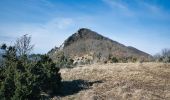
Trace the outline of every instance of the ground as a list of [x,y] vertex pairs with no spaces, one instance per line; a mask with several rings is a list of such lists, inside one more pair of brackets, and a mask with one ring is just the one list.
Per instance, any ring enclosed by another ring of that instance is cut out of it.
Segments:
[[170,64],[158,63],[117,63],[113,64],[100,64],[86,65],[77,67],[70,69],[62,69],[60,70],[63,81],[62,79],[63,84],[61,96],[57,98],[59,98],[62,100],[170,100]]

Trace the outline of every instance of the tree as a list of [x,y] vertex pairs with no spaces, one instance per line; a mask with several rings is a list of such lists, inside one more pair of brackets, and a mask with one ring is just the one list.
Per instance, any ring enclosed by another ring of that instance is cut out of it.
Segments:
[[170,49],[163,49],[162,52],[162,56],[165,57],[170,57]]
[[4,59],[4,66],[0,68],[2,69],[0,69],[1,71],[0,75],[1,74],[0,89],[0,99],[2,100],[6,99],[4,100],[8,99],[7,100],[11,99],[9,98],[12,97],[15,90],[14,79],[14,77],[16,65],[17,58],[16,57],[16,51],[14,47],[13,46],[9,46],[9,48],[8,46],[6,50],[5,48],[5,53],[3,57]]
[[156,54],[154,57],[155,61],[163,62],[167,63],[170,62],[170,49],[162,49],[161,53]]
[[7,46],[6,44],[2,44],[1,47],[2,50],[4,50],[8,47]]
[[44,93],[50,94],[54,94],[56,95],[59,91],[60,86],[61,82],[61,76],[59,72],[60,69],[59,69],[47,55],[38,55],[39,59],[38,60],[34,60],[30,58],[31,57],[27,55],[33,47],[34,46],[30,46],[30,41],[31,37],[24,36],[20,38],[15,46],[3,47],[5,51],[3,58],[4,60],[4,67],[0,67],[0,100],[37,100],[41,99],[41,94]]
[[28,55],[33,49],[34,45],[31,45],[31,36],[29,36],[26,34],[16,40],[15,47],[17,51],[17,53],[19,56]]

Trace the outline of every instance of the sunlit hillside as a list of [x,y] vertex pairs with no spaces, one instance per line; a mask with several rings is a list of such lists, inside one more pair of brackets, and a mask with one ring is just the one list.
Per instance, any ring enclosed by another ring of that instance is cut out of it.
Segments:
[[63,89],[63,93],[60,98],[63,100],[170,100],[170,64],[156,63],[118,63],[116,64],[99,64],[87,65],[78,67],[71,69],[62,69],[60,70],[62,78],[63,78],[63,84],[65,88],[61,88]]

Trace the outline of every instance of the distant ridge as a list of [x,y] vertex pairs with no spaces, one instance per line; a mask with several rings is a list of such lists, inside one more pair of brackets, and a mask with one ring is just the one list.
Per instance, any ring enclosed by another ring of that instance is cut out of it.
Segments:
[[82,28],[77,31],[77,32],[73,34],[64,41],[63,45],[62,45],[58,48],[59,47],[54,48],[48,53],[52,58],[52,59],[56,60],[59,52],[63,52],[64,55],[74,60],[79,59],[89,59],[93,61],[94,62],[100,62],[107,61],[109,58],[110,57],[125,58],[130,57],[134,57],[138,59],[141,59],[146,60],[152,56],[148,54],[135,48],[130,46],[126,46],[116,41],[112,40],[97,33],[89,29],[83,28]]

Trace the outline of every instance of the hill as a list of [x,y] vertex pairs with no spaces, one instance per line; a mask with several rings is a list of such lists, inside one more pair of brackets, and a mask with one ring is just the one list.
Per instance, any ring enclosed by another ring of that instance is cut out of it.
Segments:
[[130,46],[126,46],[116,41],[112,40],[97,33],[89,29],[83,28],[81,28],[75,33],[66,39],[63,44],[59,47],[54,48],[48,53],[54,61],[61,57],[61,53],[63,53],[64,56],[70,58],[74,60],[74,62],[96,62],[106,62],[115,57],[123,62],[126,59],[127,62],[127,58],[133,60],[131,59],[149,60],[147,59],[152,57],[148,54],[135,48]]

